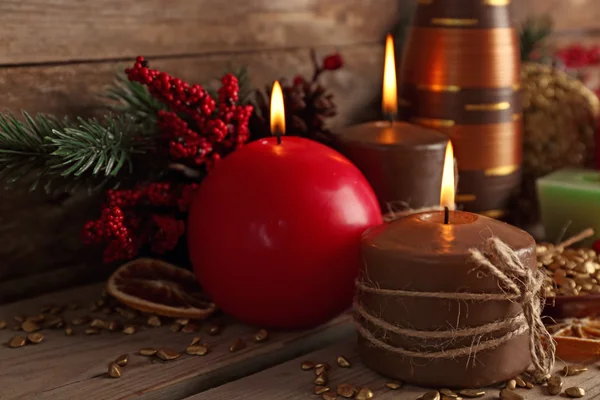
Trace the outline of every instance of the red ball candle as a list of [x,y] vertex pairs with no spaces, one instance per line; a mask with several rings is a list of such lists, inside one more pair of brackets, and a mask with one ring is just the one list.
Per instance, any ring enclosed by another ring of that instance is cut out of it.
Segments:
[[367,228],[382,223],[380,208],[374,192],[360,171],[342,155],[324,145],[303,138],[278,136],[253,142],[228,156],[206,177],[193,200],[189,214],[188,235],[191,261],[200,282],[207,293],[222,310],[246,323],[273,328],[303,328],[320,324],[349,307],[353,298],[354,282],[360,267],[360,236]]

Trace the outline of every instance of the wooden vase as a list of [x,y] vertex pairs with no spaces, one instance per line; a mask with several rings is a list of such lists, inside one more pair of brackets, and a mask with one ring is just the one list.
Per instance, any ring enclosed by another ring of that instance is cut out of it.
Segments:
[[411,122],[436,129],[448,135],[454,146],[459,172],[457,204],[462,209],[497,218],[506,216],[509,199],[520,183],[522,156],[522,107],[520,97],[520,66],[518,34],[512,25],[510,13],[510,0],[420,0],[407,36],[400,74],[399,100],[401,117]]

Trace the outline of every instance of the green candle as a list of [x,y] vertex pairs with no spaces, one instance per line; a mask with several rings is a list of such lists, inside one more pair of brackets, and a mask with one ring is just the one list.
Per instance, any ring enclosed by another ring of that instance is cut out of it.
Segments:
[[[546,240],[553,242],[561,237],[568,238],[588,228],[593,228],[597,235],[589,239],[581,244],[590,246],[600,231],[600,171],[570,168],[566,168],[554,172],[537,180],[537,187],[540,204],[542,220],[545,230],[545,236]],[[565,227],[567,228],[563,235]]]

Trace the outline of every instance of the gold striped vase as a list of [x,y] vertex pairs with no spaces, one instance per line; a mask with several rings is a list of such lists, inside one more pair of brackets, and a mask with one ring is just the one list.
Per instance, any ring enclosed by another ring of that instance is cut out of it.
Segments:
[[400,113],[405,120],[441,131],[449,136],[453,143],[459,171],[457,205],[463,209],[497,218],[505,216],[510,195],[519,186],[522,157],[522,109],[520,95],[520,66],[518,34],[511,23],[510,0],[420,0],[405,44],[400,76]]

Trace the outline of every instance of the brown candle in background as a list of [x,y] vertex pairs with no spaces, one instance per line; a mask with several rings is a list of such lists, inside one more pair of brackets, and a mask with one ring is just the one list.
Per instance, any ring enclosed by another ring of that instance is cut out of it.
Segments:
[[349,127],[338,138],[338,149],[361,170],[374,189],[384,213],[388,211],[388,204],[392,203],[395,210],[401,210],[403,205],[407,208],[417,209],[423,207],[439,206],[442,169],[446,147],[448,140],[446,136],[438,132],[415,125],[399,122],[377,121]]

